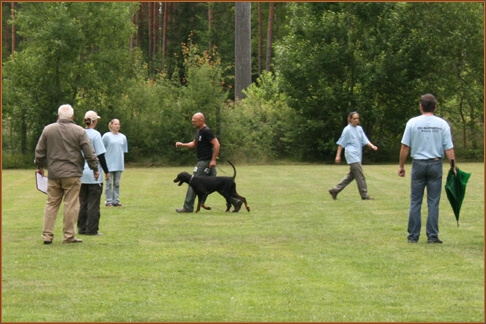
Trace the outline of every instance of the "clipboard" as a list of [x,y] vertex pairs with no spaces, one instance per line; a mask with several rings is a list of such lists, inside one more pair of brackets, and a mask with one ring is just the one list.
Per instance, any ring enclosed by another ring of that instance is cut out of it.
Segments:
[[47,194],[48,182],[48,178],[44,176],[37,172],[35,172],[36,180],[36,187],[37,189],[45,194]]

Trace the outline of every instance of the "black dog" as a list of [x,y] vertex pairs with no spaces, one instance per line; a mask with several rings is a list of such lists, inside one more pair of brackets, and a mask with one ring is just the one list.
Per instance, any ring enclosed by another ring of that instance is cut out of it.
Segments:
[[[216,191],[222,195],[226,200],[227,207],[226,212],[230,211],[231,205],[231,198],[234,197],[239,199],[245,206],[249,213],[250,209],[247,204],[246,198],[239,195],[236,191],[235,176],[236,178],[236,170],[233,164],[229,161],[227,162],[233,167],[234,173],[233,177],[220,177],[198,176],[193,176],[186,172],[180,172],[174,180],[175,183],[179,181],[179,186],[186,182],[191,186],[198,197],[198,204],[195,212],[199,212],[200,208],[202,207],[208,210],[212,208],[204,205],[204,204],[209,194],[210,194]],[[242,204],[237,204],[232,212],[238,212]]]

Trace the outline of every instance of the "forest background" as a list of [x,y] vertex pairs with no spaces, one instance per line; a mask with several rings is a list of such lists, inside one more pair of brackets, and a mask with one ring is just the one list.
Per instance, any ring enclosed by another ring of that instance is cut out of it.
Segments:
[[121,119],[121,130],[129,140],[128,163],[150,165],[180,165],[194,163],[194,152],[175,149],[175,141],[191,141],[194,135],[191,117],[197,111],[203,112],[222,144],[221,159],[247,163],[275,163],[281,161],[326,163],[334,160],[337,140],[351,110],[361,113],[361,123],[371,141],[380,148],[377,153],[364,152],[364,163],[397,162],[403,130],[408,119],[419,114],[418,100],[423,93],[433,93],[438,99],[438,115],[446,119],[452,128],[458,161],[482,161],[484,140],[484,2],[397,2],[379,3],[321,2],[251,3],[251,84],[244,90],[244,97],[235,99],[235,55],[239,50],[235,44],[235,28],[243,23],[235,12],[235,2],[2,2],[2,168],[32,167],[35,146],[44,126],[55,121],[58,107],[67,102],[74,106],[76,123],[82,125],[86,110],[95,110],[102,118],[98,129],[103,135],[111,118]]

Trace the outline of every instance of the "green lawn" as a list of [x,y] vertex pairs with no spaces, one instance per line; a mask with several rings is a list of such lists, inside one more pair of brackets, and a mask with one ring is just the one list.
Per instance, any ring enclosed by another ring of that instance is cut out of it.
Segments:
[[[186,189],[172,182],[179,171],[191,171],[192,167],[164,168],[128,168],[122,176],[121,189],[122,208],[102,207],[100,227],[103,237],[79,236],[85,240],[82,244],[61,245],[62,214],[57,219],[54,244],[43,246],[41,236],[43,212],[46,196],[34,189],[34,170],[3,170],[2,176],[2,322],[244,322],[484,322],[484,167],[482,163],[458,164],[462,170],[472,172],[458,228],[444,191],[441,200],[440,237],[445,244],[426,244],[425,227],[418,244],[407,244],[407,230],[410,164],[406,178],[397,177],[397,165],[365,165],[364,169],[372,201],[361,201],[354,182],[333,201],[327,191],[349,171],[346,165],[313,165],[237,166],[237,191],[248,199],[252,212],[224,213],[225,201],[218,193],[211,195],[206,203],[214,209],[196,214],[177,214],[174,210],[182,205]],[[230,165],[220,164],[219,175],[232,175]]]

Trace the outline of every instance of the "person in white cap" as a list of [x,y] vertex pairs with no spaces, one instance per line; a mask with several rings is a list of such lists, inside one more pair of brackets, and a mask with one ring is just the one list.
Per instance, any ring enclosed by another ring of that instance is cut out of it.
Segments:
[[[100,209],[101,197],[103,190],[103,175],[101,171],[99,178],[95,179],[86,161],[83,173],[81,180],[82,184],[79,196],[80,207],[77,224],[78,228],[78,234],[101,236],[103,234],[99,232]],[[84,121],[86,125],[86,132],[93,146],[101,167],[105,174],[107,180],[109,177],[109,172],[105,158],[106,149],[103,143],[101,135],[95,128],[100,118],[95,111],[91,110],[85,113]]]

